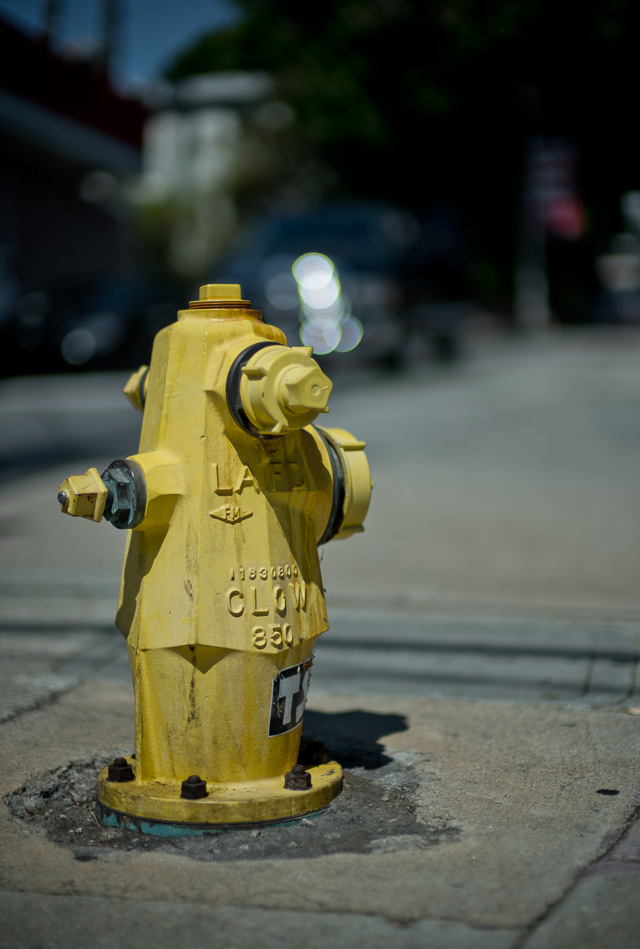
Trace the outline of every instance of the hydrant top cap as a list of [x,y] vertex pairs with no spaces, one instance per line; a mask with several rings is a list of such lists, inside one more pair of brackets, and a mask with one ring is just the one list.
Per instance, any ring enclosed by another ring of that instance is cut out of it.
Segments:
[[[209,310],[224,311],[236,311],[240,310],[247,311],[246,315],[250,315],[255,319],[261,319],[261,314],[257,311],[252,311],[250,301],[242,299],[241,288],[239,284],[208,284],[200,287],[198,300],[189,302],[189,311],[203,311],[206,317]],[[183,319],[186,315],[185,311],[179,311],[178,319]],[[232,315],[227,312],[226,316]]]
[[208,284],[200,287],[199,296],[200,301],[204,301],[208,300],[215,301],[232,301],[241,300],[241,287],[237,284]]

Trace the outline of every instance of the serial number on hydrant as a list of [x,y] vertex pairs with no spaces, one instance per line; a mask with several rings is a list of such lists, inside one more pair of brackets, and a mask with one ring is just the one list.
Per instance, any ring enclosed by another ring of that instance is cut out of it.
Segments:
[[263,566],[247,568],[243,566],[236,568],[231,568],[229,577],[231,581],[238,579],[243,580],[247,579],[254,580],[259,578],[266,581],[270,575],[272,579],[298,578],[299,574],[299,570],[297,564],[289,564],[283,565],[279,565]]

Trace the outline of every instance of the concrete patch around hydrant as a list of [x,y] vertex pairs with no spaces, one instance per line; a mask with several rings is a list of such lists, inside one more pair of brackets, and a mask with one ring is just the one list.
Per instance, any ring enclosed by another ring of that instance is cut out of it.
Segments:
[[9,810],[29,831],[70,849],[75,859],[81,862],[96,861],[104,850],[135,852],[158,850],[170,853],[178,851],[193,859],[211,861],[314,857],[338,853],[383,853],[409,849],[425,849],[455,839],[459,831],[440,821],[416,821],[418,777],[414,769],[392,761],[376,771],[345,772],[343,792],[329,809],[298,821],[280,824],[211,829],[211,833],[173,837],[170,845],[164,837],[138,833],[127,829],[101,827],[96,818],[96,775],[106,761],[90,759],[84,762],[74,762],[38,776],[5,797]]

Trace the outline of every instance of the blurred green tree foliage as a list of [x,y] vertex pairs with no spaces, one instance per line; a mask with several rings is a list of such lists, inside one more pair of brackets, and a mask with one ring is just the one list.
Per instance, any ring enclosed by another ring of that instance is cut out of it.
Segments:
[[296,154],[311,153],[329,169],[333,191],[388,199],[418,210],[434,198],[449,200],[466,210],[468,224],[488,262],[494,261],[493,277],[487,270],[486,279],[500,284],[499,269],[510,269],[523,143],[535,134],[566,137],[576,144],[581,154],[582,185],[598,237],[616,228],[620,192],[640,185],[640,156],[636,129],[640,92],[636,76],[639,6],[634,0],[586,0],[579,7],[554,0],[327,0],[313,3],[290,0],[234,0],[242,16],[234,25],[204,36],[175,58],[166,71],[168,79],[221,70],[265,70],[276,78],[280,93],[295,111]]

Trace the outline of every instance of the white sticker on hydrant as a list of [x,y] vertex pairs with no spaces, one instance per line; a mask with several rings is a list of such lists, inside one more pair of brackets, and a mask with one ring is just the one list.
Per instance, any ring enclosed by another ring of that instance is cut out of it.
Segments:
[[304,713],[310,678],[312,661],[308,660],[304,663],[284,669],[273,679],[273,684],[269,731],[269,737],[280,735],[292,730],[300,724]]

